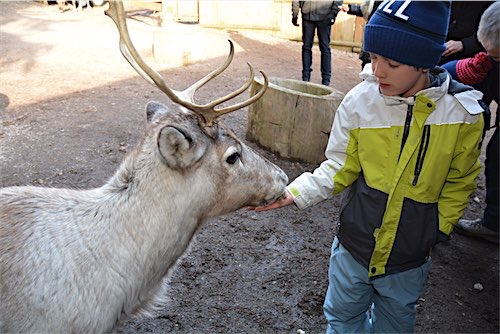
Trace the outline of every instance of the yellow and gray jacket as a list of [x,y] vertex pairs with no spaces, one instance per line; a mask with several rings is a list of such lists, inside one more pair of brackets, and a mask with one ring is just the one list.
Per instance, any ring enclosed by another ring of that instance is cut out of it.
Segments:
[[336,113],[325,154],[327,159],[312,173],[304,173],[291,183],[287,188],[299,208],[309,207],[350,187],[340,217],[338,236],[340,241],[356,260],[367,268],[371,277],[386,274],[399,272],[420,266],[426,261],[440,234],[449,235],[468,204],[469,197],[476,187],[476,179],[480,171],[479,158],[483,127],[482,106],[477,102],[483,94],[451,79],[445,70],[438,68],[431,70],[431,86],[408,98],[382,96],[369,64],[360,76],[365,79],[347,94]]

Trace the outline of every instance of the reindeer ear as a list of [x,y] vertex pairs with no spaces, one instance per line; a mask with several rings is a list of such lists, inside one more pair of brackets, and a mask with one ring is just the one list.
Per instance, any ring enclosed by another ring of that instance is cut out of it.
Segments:
[[152,101],[148,103],[146,107],[146,111],[147,121],[151,122],[168,112],[169,110],[166,106],[160,103],[155,101]]
[[206,150],[206,142],[202,140],[194,140],[190,134],[173,126],[165,126],[160,132],[157,140],[159,151],[165,162],[170,168],[177,169],[181,169],[186,168],[192,165],[202,157]]

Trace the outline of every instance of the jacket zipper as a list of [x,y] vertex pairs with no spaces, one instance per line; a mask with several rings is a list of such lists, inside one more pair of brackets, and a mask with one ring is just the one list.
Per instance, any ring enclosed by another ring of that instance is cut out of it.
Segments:
[[[425,156],[429,145],[430,139],[430,125],[424,125],[424,128],[418,154],[414,174],[414,178],[412,184],[414,186],[416,186],[421,170],[423,166]],[[398,162],[406,142],[409,135],[411,123],[413,112],[413,105],[409,105],[407,111],[404,127],[403,134]]]
[[412,117],[412,113],[413,107],[412,105],[409,105],[407,111],[406,119],[405,122],[403,135],[402,140],[399,157],[398,158],[398,162],[409,134]]
[[414,178],[412,184],[414,186],[416,186],[424,161],[425,156],[427,151],[430,140],[430,125],[425,125],[423,131],[422,139],[420,145],[414,174]]

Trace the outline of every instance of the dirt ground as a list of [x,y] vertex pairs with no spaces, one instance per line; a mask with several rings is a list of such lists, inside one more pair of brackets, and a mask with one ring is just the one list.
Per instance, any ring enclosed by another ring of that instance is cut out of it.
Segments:
[[[59,12],[56,5],[45,6],[38,2],[0,1],[0,186],[33,185],[56,187],[86,188],[100,186],[111,176],[126,153],[134,146],[144,127],[144,107],[149,100],[156,100],[169,105],[168,99],[138,76],[118,52],[116,27],[100,8],[82,12]],[[206,222],[197,235],[187,256],[179,263],[170,280],[169,304],[151,319],[133,320],[119,329],[122,333],[322,333],[325,327],[322,305],[327,285],[327,266],[335,223],[338,217],[338,197],[302,211],[292,207],[258,214],[243,210]],[[498,246],[454,234],[452,239],[436,247],[426,291],[418,303],[418,316],[415,331],[419,333],[499,333],[499,287]],[[207,101],[239,87],[248,76],[247,61],[270,76],[300,79],[300,44],[262,35],[228,31],[206,31],[192,24],[193,34],[210,34],[234,41],[237,51],[233,63],[223,75],[198,93],[199,101]],[[155,20],[129,20],[132,36],[140,52],[153,67],[161,72],[172,87],[183,89],[222,63],[228,49],[226,41],[222,50],[206,50],[207,58],[191,65],[176,67],[154,61],[151,48]],[[358,82],[360,64],[356,54],[334,51],[332,86],[345,93]],[[248,143],[286,171],[291,180],[314,165],[287,161]],[[481,174],[478,187],[465,214],[465,218],[479,218],[484,207],[484,178]],[[241,139],[245,138],[247,109],[243,109],[222,118]],[[315,46],[313,81],[319,83],[319,53]],[[173,44],[167,51],[175,54],[183,44]],[[473,287],[481,283],[482,291]]]

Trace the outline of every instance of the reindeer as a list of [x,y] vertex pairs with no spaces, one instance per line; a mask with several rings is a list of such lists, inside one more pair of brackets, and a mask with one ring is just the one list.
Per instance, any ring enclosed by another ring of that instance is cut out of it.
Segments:
[[106,13],[116,24],[120,33],[120,48],[124,56],[143,77],[156,85],[181,108],[168,108],[156,102],[150,102],[146,108],[148,126],[141,140],[126,157],[110,180],[100,188],[85,190],[59,189],[27,186],[0,188],[0,333],[99,333],[113,331],[117,325],[135,315],[151,315],[156,306],[164,302],[167,278],[178,260],[186,251],[196,231],[206,219],[235,211],[243,207],[260,205],[274,201],[281,196],[288,181],[286,174],[278,167],[255,153],[218,120],[219,116],[249,105],[262,96],[268,84],[268,77],[262,71],[265,81],[264,88],[251,98],[227,107],[215,107],[239,95],[249,87],[254,72],[250,64],[250,80],[238,90],[205,105],[193,103],[196,90],[225,70],[233,59],[234,49],[230,42],[230,52],[225,64],[184,91],[170,89],[159,74],[150,68],[140,57],[129,39],[122,3],[112,1]]

